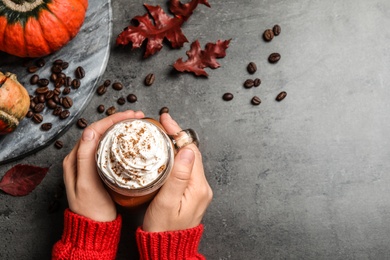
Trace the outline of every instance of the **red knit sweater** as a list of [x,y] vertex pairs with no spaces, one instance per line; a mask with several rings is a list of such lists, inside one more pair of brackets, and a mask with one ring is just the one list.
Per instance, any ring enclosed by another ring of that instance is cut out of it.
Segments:
[[[115,259],[120,236],[120,232],[122,221],[120,214],[113,222],[98,222],[74,213],[67,209],[65,213],[64,230],[61,240],[54,245],[52,253],[52,259],[64,259],[81,260],[86,259],[91,260],[95,259],[100,260]],[[191,260],[204,259],[206,258],[197,252],[203,229],[203,224],[199,226],[185,230],[165,232],[145,232],[139,227],[136,232],[136,238],[141,260]]]

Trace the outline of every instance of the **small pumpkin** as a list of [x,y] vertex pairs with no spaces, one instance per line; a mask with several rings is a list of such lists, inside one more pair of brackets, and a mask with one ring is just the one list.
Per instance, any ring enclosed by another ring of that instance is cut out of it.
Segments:
[[77,35],[84,21],[86,12],[88,5],[88,0],[0,0],[0,50],[13,55],[21,57],[42,57],[54,52],[61,48]]
[[29,109],[30,103],[30,99],[29,95],[27,91],[18,81],[16,75],[8,72],[4,74],[0,71],[0,135],[8,134],[14,131],[18,126],[20,121],[24,118],[27,113]]

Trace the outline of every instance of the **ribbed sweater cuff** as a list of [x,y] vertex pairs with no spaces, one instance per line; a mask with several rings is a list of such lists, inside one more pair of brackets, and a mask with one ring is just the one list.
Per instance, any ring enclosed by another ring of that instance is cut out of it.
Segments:
[[120,237],[120,232],[122,220],[119,214],[114,221],[108,222],[98,222],[74,213],[68,209],[65,211],[64,230],[61,241],[65,244],[72,244],[72,247],[77,250],[99,252],[112,251],[116,252]]
[[168,260],[185,259],[204,259],[198,252],[198,248],[203,231],[203,225],[201,224],[196,227],[189,229],[176,231],[158,232],[144,232],[140,226],[136,232],[136,238],[141,260],[163,260],[170,259]]

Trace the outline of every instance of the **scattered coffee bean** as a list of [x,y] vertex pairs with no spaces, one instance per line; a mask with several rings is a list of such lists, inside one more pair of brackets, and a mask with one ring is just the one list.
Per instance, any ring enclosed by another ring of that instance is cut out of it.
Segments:
[[28,72],[30,73],[34,73],[38,71],[39,69],[39,67],[37,66],[32,65],[34,66],[29,66],[27,69]]
[[164,113],[169,113],[169,108],[167,107],[162,107],[159,112],[159,115],[162,115]]
[[111,115],[115,114],[116,112],[116,108],[113,106],[109,107],[106,111],[106,115],[110,116]]
[[116,82],[112,84],[112,87],[113,89],[118,91],[123,89],[123,85],[119,82]]
[[105,109],[104,105],[99,105],[97,108],[97,110],[99,113],[103,113],[105,110]]
[[59,65],[54,65],[53,67],[52,65],[51,72],[57,74],[58,74],[62,72],[62,67]]
[[39,94],[38,97],[38,103],[44,103],[46,99],[45,100],[45,96],[46,92],[45,94]]
[[72,107],[73,103],[73,101],[70,97],[66,96],[65,98],[64,96],[61,103],[64,108],[68,108]]
[[269,55],[268,61],[271,63],[276,63],[280,60],[281,56],[279,53],[273,53]]
[[109,87],[111,84],[111,80],[105,80],[103,84],[105,87]]
[[269,42],[274,38],[274,34],[273,30],[269,29],[268,29],[264,31],[263,36],[264,40],[268,42]]
[[65,86],[70,87],[72,84],[72,78],[68,76],[67,78],[66,76],[65,82]]
[[69,87],[65,87],[62,92],[63,95],[67,95],[71,92],[71,88]]
[[256,96],[254,96],[251,101],[252,104],[255,105],[259,105],[261,102],[260,98]]
[[85,72],[83,68],[83,67],[80,66],[76,68],[75,74],[76,78],[81,79],[85,77]]
[[252,88],[254,85],[254,80],[250,79],[247,79],[244,83],[244,87],[247,88]]
[[71,83],[72,88],[74,89],[78,89],[81,85],[81,81],[78,79],[73,79]]
[[273,30],[274,35],[277,36],[281,33],[281,27],[278,25],[274,25]]
[[49,80],[44,78],[42,78],[38,80],[37,84],[41,87],[45,87],[49,85]]
[[33,114],[34,113],[30,110],[29,110],[26,115],[27,118],[32,118]]
[[280,92],[276,97],[276,101],[282,101],[287,95],[288,94],[284,91]]
[[61,140],[57,140],[54,144],[54,146],[58,149],[62,149],[63,147],[63,142]]
[[38,124],[42,122],[43,120],[43,116],[40,114],[37,113],[33,115],[32,120],[36,123]]
[[54,95],[54,91],[53,90],[49,90],[45,95],[45,100],[47,100],[52,99]]
[[69,67],[69,63],[67,62],[63,62],[61,66],[62,69],[64,70],[68,68]]
[[70,111],[66,109],[64,110],[59,114],[59,118],[63,120],[64,119],[68,118],[70,115]]
[[155,75],[153,73],[149,73],[151,74],[148,74],[145,78],[144,82],[146,86],[150,86],[154,83],[155,79]]
[[258,78],[257,77],[254,81],[254,87],[258,87],[261,83],[261,80]]
[[232,93],[226,93],[222,96],[223,100],[228,101],[232,100],[234,96],[233,95]]
[[41,130],[46,131],[50,130],[52,127],[52,123],[43,123],[41,126]]
[[37,104],[33,101],[30,101],[30,109],[34,109],[34,108],[36,105]]
[[57,106],[56,102],[52,99],[49,99],[46,103],[47,107],[49,107],[51,109],[55,109]]
[[250,62],[247,66],[247,70],[250,74],[254,74],[257,70],[257,67],[255,63],[254,62]]
[[117,103],[120,105],[124,105],[126,103],[126,99],[124,97],[120,97],[119,99],[118,97]]
[[57,95],[57,98],[59,94],[60,96],[61,92],[61,88],[57,87],[53,90],[54,95]]
[[137,96],[133,94],[129,94],[127,97],[127,101],[131,103],[133,103],[137,101]]
[[35,113],[39,113],[43,111],[45,107],[44,103],[39,103],[35,105],[34,109],[33,109]]
[[50,80],[53,82],[55,82],[57,79],[58,78],[57,74],[53,73],[52,73],[50,77]]
[[54,61],[53,64],[56,65],[62,66],[63,62],[63,60],[62,59],[58,59]]
[[99,86],[97,89],[97,93],[98,95],[102,95],[106,93],[107,89],[107,87],[103,85]]
[[34,74],[30,79],[30,84],[35,85],[38,83],[39,77],[37,74]]
[[82,129],[86,128],[88,125],[88,123],[86,119],[84,118],[80,118],[79,120],[78,118],[77,125],[78,127]]
[[55,88],[61,88],[65,83],[65,79],[60,77],[57,77],[57,78],[54,85],[55,85]]
[[61,114],[63,110],[61,106],[56,106],[54,109],[52,114],[56,116],[60,116],[60,114]]

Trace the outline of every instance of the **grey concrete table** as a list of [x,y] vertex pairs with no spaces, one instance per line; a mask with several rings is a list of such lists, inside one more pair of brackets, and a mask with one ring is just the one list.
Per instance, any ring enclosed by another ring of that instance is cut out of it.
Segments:
[[[161,106],[169,106],[172,115],[182,126],[196,129],[201,137],[201,147],[208,179],[214,191],[214,198],[204,218],[205,232],[199,250],[209,259],[388,259],[390,255],[390,140],[389,136],[390,128],[390,72],[390,2],[386,0],[362,0],[324,1],[310,0],[290,1],[276,0],[210,1],[211,9],[200,5],[182,29],[190,42],[199,39],[201,45],[221,39],[232,39],[226,58],[220,60],[221,68],[209,71],[209,79],[195,77],[190,74],[172,74],[171,66],[176,59],[184,56],[189,44],[179,50],[171,50],[166,44],[160,53],[146,60],[141,59],[142,52],[114,47],[115,38],[134,16],[144,14],[143,1],[114,0],[112,4],[113,12],[113,34],[111,55],[103,79],[119,80],[126,85],[126,89],[119,93],[112,91],[103,97],[95,95],[82,115],[91,122],[103,118],[95,110],[100,103],[114,105],[118,96],[133,92],[138,96],[138,103],[116,106],[121,110],[129,109],[142,110],[149,116],[156,117]],[[29,196],[17,198],[0,193],[0,259],[49,259],[52,245],[62,235],[62,211],[67,207],[65,196],[61,197],[59,210],[51,214],[46,211],[62,180],[62,161],[82,132],[75,126],[60,138],[67,145],[61,150],[56,150],[52,145],[34,155],[0,167],[1,174],[17,163],[28,163],[43,166],[51,165],[50,171],[42,183]],[[126,217],[117,259],[136,259],[137,255],[133,231],[141,221],[142,213],[119,210]],[[270,43],[262,41],[262,31],[280,23],[283,32]],[[259,88],[245,89],[241,86],[246,78],[261,77],[262,83]],[[151,87],[144,87],[142,83],[144,77],[151,72],[156,73],[156,83]],[[282,57],[278,64],[272,65],[267,62],[268,54],[279,51]],[[251,61],[256,62],[258,69],[255,75],[248,75],[246,65]],[[282,89],[288,93],[287,98],[279,103],[273,99]],[[227,103],[220,98],[226,92],[234,93],[234,99]],[[250,100],[256,94],[263,102],[258,106],[251,105]],[[161,4],[166,11],[166,1],[149,1],[148,4]]]

